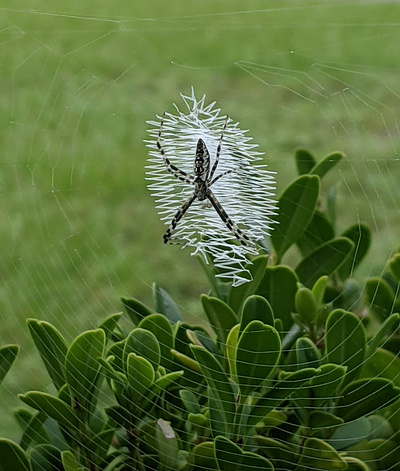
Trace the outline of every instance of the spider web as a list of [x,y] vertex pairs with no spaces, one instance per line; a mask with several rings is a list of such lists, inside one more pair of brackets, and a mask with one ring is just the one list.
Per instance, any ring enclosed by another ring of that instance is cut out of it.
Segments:
[[[386,1],[254,1],[246,3],[227,0],[183,4],[177,0],[165,2],[46,2],[4,2],[0,10],[1,123],[0,204],[2,249],[0,259],[1,344],[16,342],[23,348],[17,363],[6,378],[0,392],[9,408],[17,406],[13,396],[25,390],[46,388],[47,381],[27,333],[25,319],[31,317],[53,322],[70,340],[83,330],[94,327],[107,315],[120,309],[119,296],[134,296],[151,305],[151,284],[154,280],[171,293],[189,320],[196,320],[200,313],[198,295],[208,289],[204,275],[193,258],[162,243],[163,226],[159,221],[145,183],[146,121],[171,108],[181,92],[188,95],[191,85],[246,129],[250,129],[270,169],[277,172],[277,196],[295,176],[294,150],[299,147],[308,149],[319,159],[336,149],[344,152],[345,158],[327,179],[338,183],[339,232],[355,222],[366,223],[373,231],[372,249],[357,273],[358,277],[381,276],[399,241],[400,222],[399,161],[400,132],[398,62],[400,3]],[[1,424],[1,436],[19,437],[7,417]]]

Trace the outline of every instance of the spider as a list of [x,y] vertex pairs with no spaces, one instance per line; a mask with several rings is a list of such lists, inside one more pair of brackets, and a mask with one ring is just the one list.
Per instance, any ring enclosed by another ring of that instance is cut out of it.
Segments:
[[163,237],[164,243],[168,243],[177,225],[187,211],[195,200],[203,201],[208,200],[226,226],[243,246],[253,245],[251,239],[232,221],[215,196],[210,187],[221,178],[237,170],[229,170],[222,173],[215,177],[214,176],[218,166],[222,142],[228,119],[226,118],[217,149],[215,161],[210,172],[210,155],[208,150],[204,141],[200,138],[197,143],[194,164],[194,175],[190,175],[172,164],[166,155],[160,142],[161,138],[164,116],[163,117],[160,126],[156,145],[164,161],[166,168],[173,176],[182,181],[189,184],[194,185],[194,191],[188,199],[181,206],[176,213]]

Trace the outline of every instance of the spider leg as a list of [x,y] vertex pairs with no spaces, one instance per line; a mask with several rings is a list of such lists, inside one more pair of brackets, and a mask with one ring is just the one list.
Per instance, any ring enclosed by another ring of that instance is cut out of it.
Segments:
[[242,245],[246,246],[253,245],[253,241],[236,225],[228,215],[219,202],[213,193],[209,190],[207,197],[219,216],[226,226],[233,234],[239,241]]
[[197,196],[196,192],[194,192],[183,204],[179,209],[173,218],[168,228],[163,237],[164,243],[167,244],[171,238],[172,234],[175,229],[177,225],[196,198]]
[[234,170],[229,170],[222,173],[212,180],[209,185],[210,186],[212,185],[222,177],[235,172],[238,170],[236,169],[232,169]]
[[224,125],[219,142],[217,149],[215,162],[214,163],[209,176],[209,180],[211,181],[216,170],[218,166],[221,149],[222,142],[224,135],[225,130],[227,125],[228,119],[228,117],[227,116]]
[[157,147],[163,158],[166,167],[169,172],[175,177],[180,180],[190,184],[194,184],[194,177],[181,170],[170,162],[163,149],[160,141],[161,139],[162,128],[164,120],[164,114],[161,121],[157,139],[156,143]]

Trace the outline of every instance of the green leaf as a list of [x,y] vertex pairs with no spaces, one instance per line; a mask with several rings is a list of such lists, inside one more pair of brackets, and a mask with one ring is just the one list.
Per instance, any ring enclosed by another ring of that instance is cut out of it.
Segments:
[[273,471],[274,468],[271,462],[267,459],[255,453],[249,452],[244,452],[234,443],[225,437],[223,436],[217,436],[215,440],[215,454],[218,465],[219,471],[248,471],[253,469],[263,471]]
[[380,321],[384,321],[389,315],[393,313],[395,302],[393,292],[388,283],[382,278],[370,278],[365,285],[365,294],[367,303],[372,311],[377,315]]
[[343,281],[352,276],[354,270],[359,264],[368,252],[371,242],[371,232],[369,228],[362,224],[357,224],[352,226],[343,233],[342,236],[347,238],[353,242],[354,246],[349,256],[339,268],[338,273],[340,277]]
[[202,295],[201,299],[203,307],[211,326],[216,333],[219,341],[225,344],[229,332],[233,326],[237,324],[238,320],[236,315],[230,307],[223,301],[217,298]]
[[248,421],[249,425],[256,425],[261,420],[271,411],[276,408],[292,394],[293,392],[301,390],[304,386],[305,391],[309,387],[305,384],[314,376],[318,374],[318,370],[310,368],[306,368],[287,375],[285,378],[277,382],[273,388],[269,390],[259,398],[256,404],[254,404],[249,415],[249,419]]
[[10,440],[6,439],[0,439],[0,471],[31,471],[28,459],[21,447],[15,443]]
[[239,286],[231,288],[229,299],[229,304],[235,312],[239,312],[245,300],[254,293],[263,277],[268,263],[268,256],[262,255],[257,257],[252,260],[252,264],[245,267],[249,270],[252,277],[252,282],[244,283]]
[[363,366],[360,377],[367,378],[382,377],[391,380],[396,387],[400,388],[400,359],[398,355],[396,355],[389,351],[382,349],[378,349],[367,360]]
[[318,349],[311,339],[307,337],[301,337],[296,342],[296,352],[297,362],[300,368],[307,368],[305,367],[314,368],[318,368],[321,360],[321,355]]
[[153,313],[154,311],[150,309],[150,308],[134,298],[120,298],[127,312],[130,317],[133,324],[138,325],[141,320],[147,316]]
[[178,307],[176,303],[166,291],[154,283],[153,286],[153,294],[155,303],[156,311],[166,316],[169,321],[173,324],[183,320],[182,316]]
[[239,338],[236,355],[236,370],[242,396],[246,396],[253,392],[266,379],[272,374],[279,360],[281,352],[281,344],[279,335],[275,328],[269,325],[264,324],[260,321],[254,320],[246,326]]
[[34,319],[28,319],[27,323],[29,331],[48,373],[56,388],[58,390],[66,383],[65,374],[65,358],[67,351],[67,345],[62,335],[54,326],[47,322],[43,321],[38,321]]
[[127,370],[126,372],[129,385],[133,392],[133,396],[135,400],[139,400],[143,398],[148,390],[153,384],[155,377],[155,372],[151,363],[146,359],[133,353],[129,353],[127,357]]
[[121,311],[120,313],[116,313],[112,315],[111,315],[100,324],[98,328],[103,329],[106,335],[106,338],[109,339],[111,338],[118,323],[122,315]]
[[29,406],[45,414],[58,422],[62,425],[73,429],[78,430],[79,426],[79,419],[70,406],[60,399],[56,397],[46,393],[36,391],[32,391],[18,397]]
[[158,391],[159,390],[165,389],[171,384],[176,381],[184,374],[184,373],[184,370],[174,371],[160,377],[154,382],[155,389]]
[[[309,415],[308,421],[308,425],[312,428],[314,432],[319,431],[326,432],[327,430],[342,424],[344,420],[330,413],[326,412],[322,410],[313,410]],[[330,444],[336,449],[333,443]]]
[[389,316],[381,326],[378,332],[374,333],[373,337],[368,341],[366,355],[366,359],[370,358],[379,347],[383,346],[386,341],[390,339],[390,338],[399,327],[400,318],[400,314],[396,313]]
[[317,175],[321,178],[337,164],[343,158],[343,154],[339,152],[333,152],[326,157],[315,165],[312,169],[310,173],[313,175]]
[[339,427],[335,430],[330,438],[327,442],[333,446],[337,450],[343,450],[352,446],[367,438],[371,430],[370,421],[364,417],[360,417],[359,419],[349,422],[345,423]]
[[45,444],[43,445],[38,445],[32,449],[30,455],[32,471],[51,471],[62,470],[61,451],[53,445]]
[[330,404],[333,400],[337,399],[337,392],[342,385],[344,381],[346,373],[346,367],[334,364],[328,364],[330,363],[320,366],[319,373],[310,380],[310,388],[313,399],[313,405],[317,408],[322,407],[327,404]]
[[243,306],[240,323],[240,331],[241,333],[249,323],[254,320],[258,320],[265,324],[269,325],[274,326],[274,317],[271,305],[265,298],[259,295],[253,295],[247,298]]
[[105,331],[100,329],[85,332],[76,338],[67,351],[65,363],[67,384],[77,410],[85,414],[91,413],[95,406],[99,389],[98,381],[99,379],[100,366],[99,357],[103,357],[105,345]]
[[158,419],[156,425],[156,431],[155,435],[156,443],[155,443],[159,459],[162,464],[166,470],[174,469],[178,469],[178,458],[179,450],[178,441],[175,435],[175,433],[170,424],[170,423],[162,419]]
[[384,378],[364,378],[353,382],[343,389],[341,398],[338,403],[335,414],[343,418],[346,422],[354,420],[367,415],[391,404],[400,398],[400,389],[394,387],[393,383],[389,380]]
[[300,177],[287,187],[278,202],[278,215],[276,218],[277,224],[272,232],[271,239],[277,255],[278,263],[289,247],[299,239],[306,229],[311,220],[318,201],[320,186],[320,179],[316,176],[305,175]]
[[226,356],[228,361],[230,374],[231,378],[237,383],[238,382],[237,378],[236,363],[236,353],[239,334],[240,325],[238,324],[232,328],[228,336],[226,343]]
[[313,293],[310,289],[306,288],[300,287],[296,293],[295,298],[295,303],[296,311],[298,315],[301,320],[305,325],[309,326],[313,325],[316,321],[317,315],[317,305]]
[[214,443],[210,441],[207,441],[194,446],[192,452],[194,463],[196,466],[195,470],[203,470],[205,471],[218,469],[215,457]]
[[218,360],[210,353],[202,347],[192,345],[191,348],[196,359],[200,366],[209,388],[211,392],[217,408],[224,422],[219,425],[225,430],[225,434],[228,436],[232,433],[236,408],[236,404],[235,395],[230,381]]
[[[298,460],[299,456],[295,447],[290,447],[278,440],[260,435],[255,435],[254,440],[257,446],[258,451],[264,455],[273,462],[275,469],[282,470],[296,469],[296,464]],[[308,470],[311,471],[317,471],[315,470]]]
[[305,471],[310,469],[319,470],[347,470],[347,465],[345,461],[333,447],[321,439],[315,438],[307,438],[304,443],[302,450],[303,450],[298,465],[298,470]]
[[289,330],[293,323],[293,319],[291,315],[294,309],[294,302],[298,279],[295,273],[287,266],[266,267],[264,275],[255,293],[266,298],[270,304],[275,318],[279,318],[282,322],[283,326],[283,330]]
[[389,267],[392,274],[397,282],[400,283],[400,253],[396,253],[391,259],[389,263]]
[[321,245],[325,243],[334,238],[335,235],[333,226],[326,217],[326,216],[316,209],[310,222],[302,236],[298,239],[297,244],[303,256],[308,254],[315,250]]
[[61,459],[64,470],[65,471],[79,471],[79,467],[77,462],[73,453],[67,450],[61,453]]
[[347,368],[345,383],[346,384],[353,380],[357,375],[365,357],[366,345],[366,335],[365,330],[360,320],[354,314],[338,309],[331,312],[327,320],[326,327],[325,341],[326,355],[327,362],[348,367]]
[[172,369],[171,360],[172,362],[172,355],[171,350],[174,346],[174,342],[172,326],[166,317],[161,314],[152,314],[143,319],[138,326],[141,328],[152,332],[157,339],[160,347],[160,351],[161,357],[160,359],[161,365],[169,369]]
[[19,351],[19,347],[16,345],[6,345],[0,349],[0,384],[4,378],[14,362]]
[[151,332],[142,328],[135,328],[128,336],[126,340],[124,352],[124,361],[126,362],[129,353],[133,353],[146,359],[150,362],[154,370],[157,371],[160,361],[160,345],[155,335]]
[[316,160],[315,159],[310,152],[304,149],[297,149],[295,152],[295,159],[297,171],[299,175],[309,174],[313,168],[316,164]]
[[353,248],[353,244],[348,238],[339,238],[326,243],[321,246],[302,260],[297,266],[295,271],[300,281],[307,287],[311,288],[320,277],[325,275],[329,276],[344,262],[351,252]]
[[180,389],[179,394],[184,405],[189,413],[196,414],[200,414],[201,410],[198,399],[195,394],[191,391],[190,390]]
[[46,420],[48,416],[46,414],[42,413],[29,414],[29,419],[23,426],[21,423],[21,410],[20,410],[13,414],[18,417],[19,415],[19,423],[24,431],[22,436],[20,440],[20,445],[25,451],[33,442],[38,444],[43,443],[50,443],[50,438],[47,430],[43,425]]
[[315,283],[312,289],[312,291],[315,301],[317,304],[317,306],[319,306],[323,303],[325,290],[328,278],[325,274],[324,276],[320,277]]

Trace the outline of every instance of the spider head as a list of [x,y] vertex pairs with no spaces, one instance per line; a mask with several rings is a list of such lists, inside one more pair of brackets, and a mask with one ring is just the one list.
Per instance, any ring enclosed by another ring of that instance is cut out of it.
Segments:
[[205,142],[201,139],[199,139],[197,144],[196,151],[194,166],[194,175],[201,180],[206,181],[208,177],[210,164],[210,156],[207,148]]

